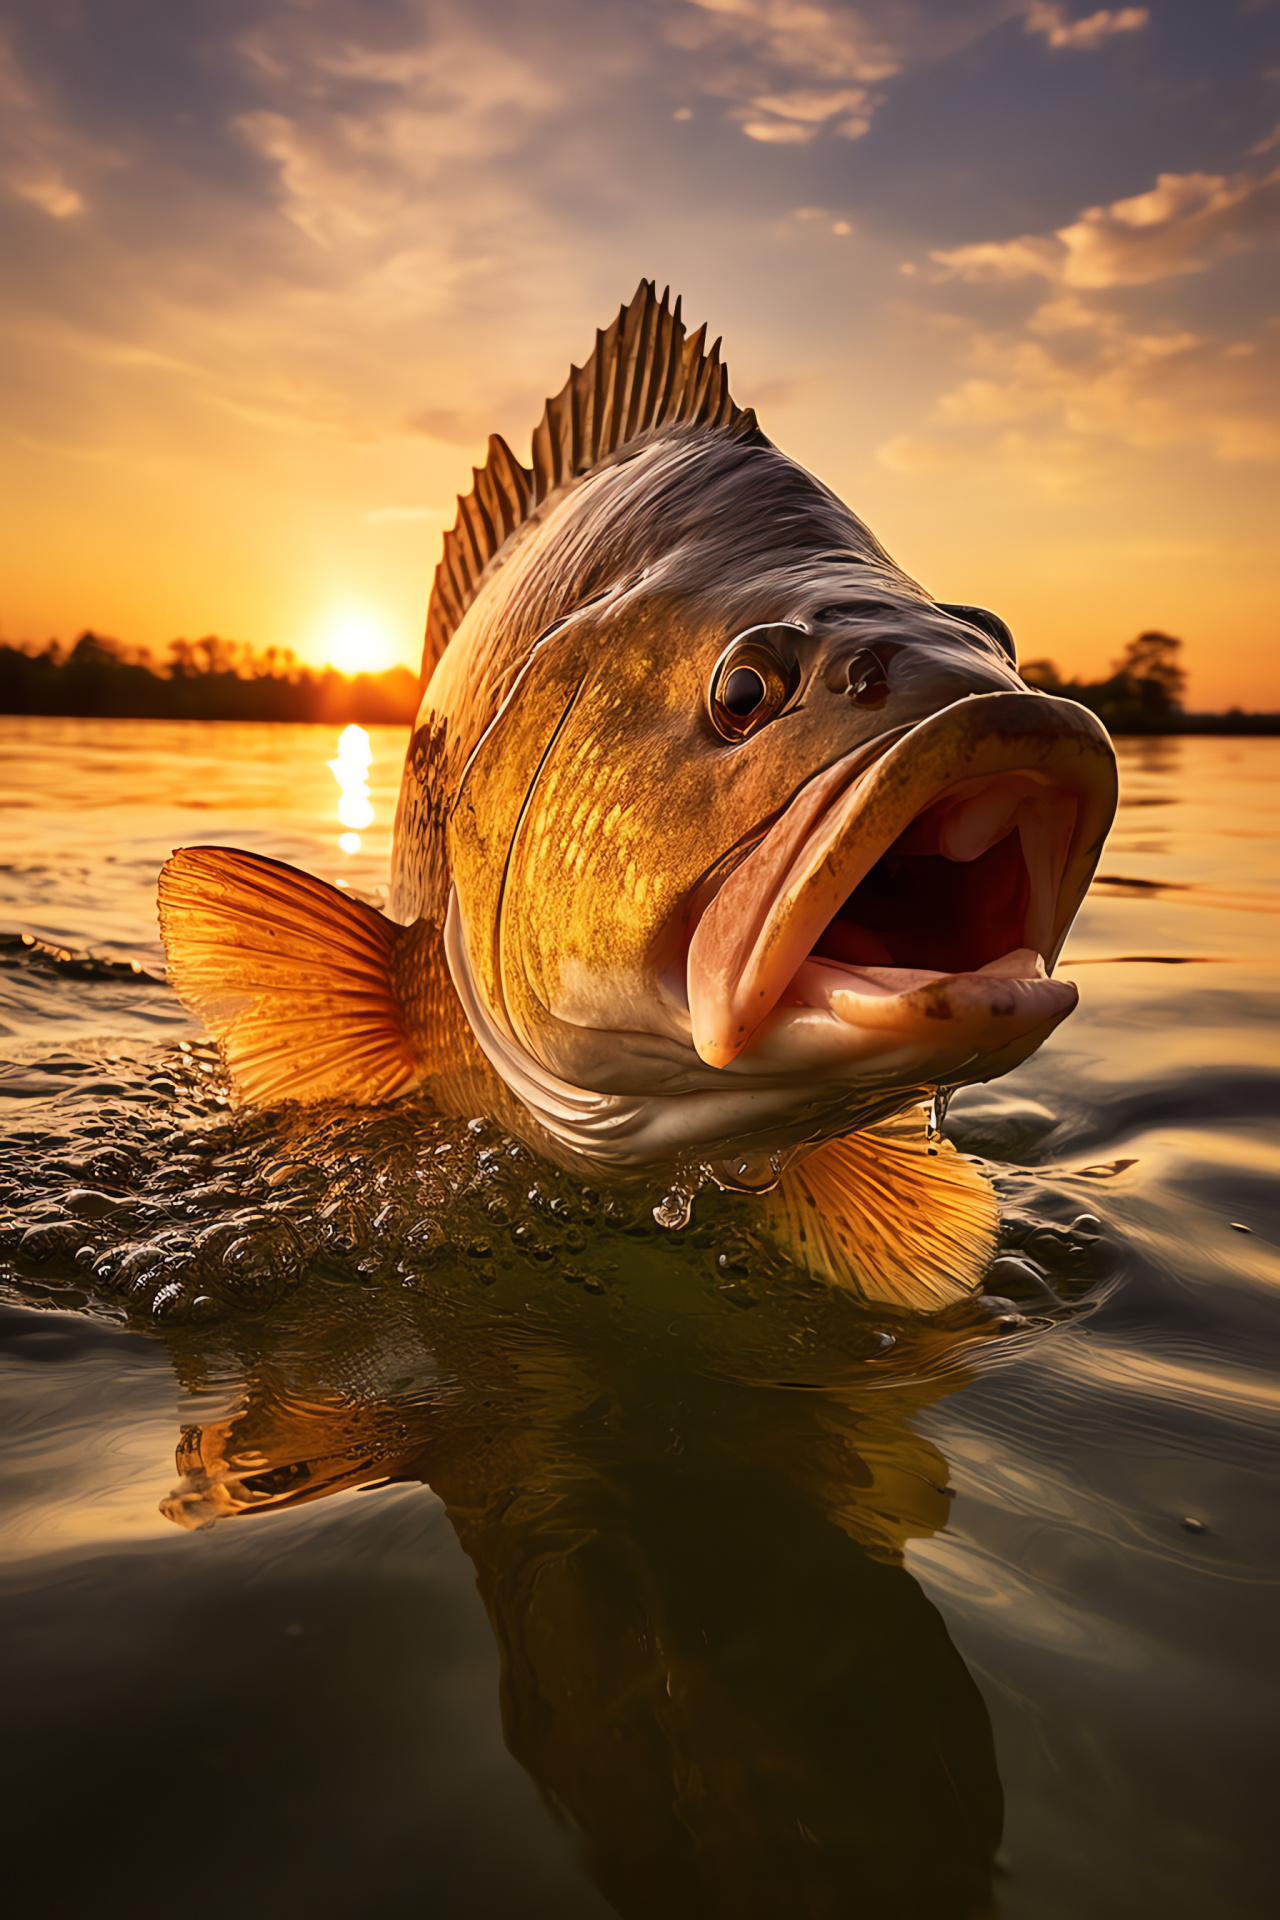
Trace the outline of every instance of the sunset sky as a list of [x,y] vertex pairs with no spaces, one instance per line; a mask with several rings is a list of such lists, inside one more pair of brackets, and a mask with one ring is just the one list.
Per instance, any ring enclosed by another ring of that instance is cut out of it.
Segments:
[[439,538],[492,429],[524,455],[542,403],[645,274],[683,294],[687,319],[723,335],[735,394],[780,445],[836,488],[931,593],[1000,610],[1028,657],[1097,675],[1143,626],[1186,639],[1193,707],[1280,707],[1280,4],[1275,0],[1167,0],[1109,9],[1026,0],[256,0],[22,0],[0,8],[0,486],[3,490],[0,637],[28,641],[94,628],[151,647],[210,631],[347,665],[416,662]]

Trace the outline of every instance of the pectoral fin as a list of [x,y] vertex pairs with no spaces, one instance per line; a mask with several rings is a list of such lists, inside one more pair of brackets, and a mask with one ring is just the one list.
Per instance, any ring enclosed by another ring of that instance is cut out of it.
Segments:
[[977,1168],[944,1140],[930,1154],[920,1108],[894,1121],[826,1143],[786,1173],[764,1202],[770,1235],[810,1272],[872,1300],[914,1311],[937,1311],[975,1291],[996,1247],[997,1211],[993,1190]]
[[420,1075],[393,979],[393,955],[408,930],[322,881],[270,859],[233,849],[206,847],[179,850],[159,876],[159,913],[171,980],[182,1002],[201,1017],[220,1042],[238,1090],[251,1101],[344,1099],[369,1104],[389,1099],[411,1086]]

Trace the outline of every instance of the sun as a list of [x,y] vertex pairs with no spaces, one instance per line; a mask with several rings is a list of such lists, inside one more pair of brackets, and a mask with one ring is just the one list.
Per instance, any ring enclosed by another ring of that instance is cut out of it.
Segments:
[[324,644],[325,654],[330,663],[345,675],[381,672],[391,665],[394,657],[394,647],[386,631],[374,620],[359,612],[345,611],[336,617],[330,626]]

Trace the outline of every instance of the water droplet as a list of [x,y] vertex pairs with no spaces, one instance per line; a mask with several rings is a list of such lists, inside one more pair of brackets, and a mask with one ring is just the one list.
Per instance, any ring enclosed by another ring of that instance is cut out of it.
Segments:
[[1251,1233],[1252,1229],[1244,1223],[1234,1221],[1229,1224],[1233,1230],[1243,1233]]
[[1180,1524],[1185,1531],[1197,1535],[1206,1533],[1208,1529],[1203,1521],[1191,1516],[1182,1517]]
[[728,1191],[764,1194],[776,1187],[781,1176],[783,1157],[780,1153],[755,1152],[736,1154],[702,1169],[722,1191]]
[[692,1216],[693,1195],[686,1187],[676,1185],[664,1198],[659,1205],[652,1209],[653,1218],[659,1226],[672,1231],[682,1229],[687,1226]]

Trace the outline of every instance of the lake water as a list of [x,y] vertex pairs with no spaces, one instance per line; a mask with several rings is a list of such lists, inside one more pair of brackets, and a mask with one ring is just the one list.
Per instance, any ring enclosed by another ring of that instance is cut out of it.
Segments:
[[1279,742],[1199,739],[1121,742],[1122,806],[1095,885],[1063,958],[1083,1004],[1040,1054],[1004,1081],[957,1097],[947,1130],[995,1174],[1005,1220],[1007,1312],[966,1307],[931,1325],[869,1312],[800,1280],[752,1237],[748,1202],[702,1200],[686,1233],[663,1234],[642,1207],[581,1191],[486,1129],[442,1124],[413,1102],[385,1115],[236,1116],[210,1051],[160,978],[154,876],[173,846],[222,841],[285,859],[379,898],[404,736],[372,730],[371,825],[343,852],[331,729],[4,719],[0,1041],[0,1580],[6,1884],[21,1914],[168,1916],[654,1916],[1233,1920],[1273,1913],[1280,1384]]

